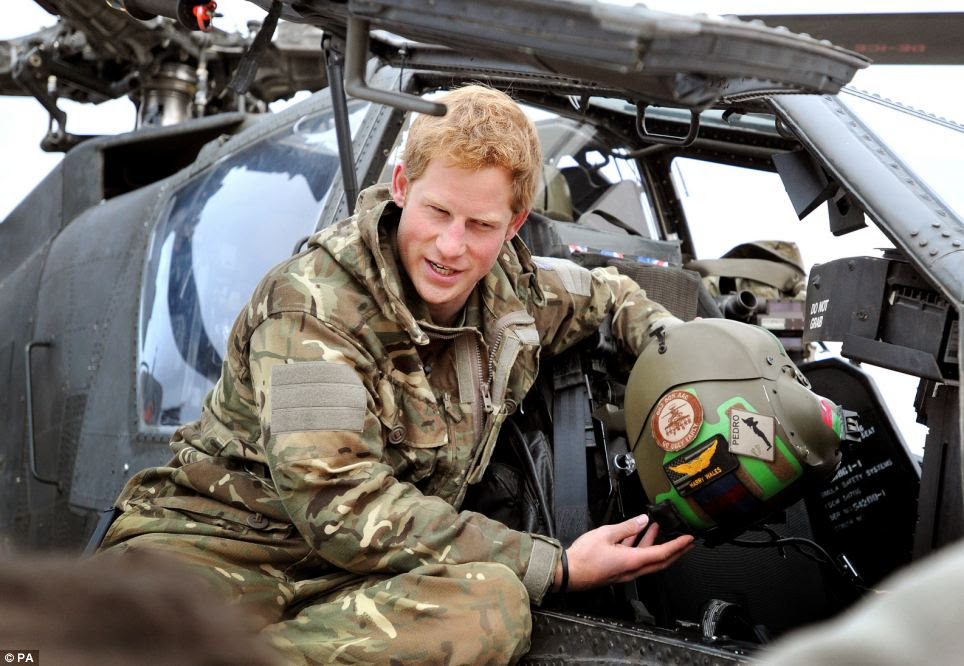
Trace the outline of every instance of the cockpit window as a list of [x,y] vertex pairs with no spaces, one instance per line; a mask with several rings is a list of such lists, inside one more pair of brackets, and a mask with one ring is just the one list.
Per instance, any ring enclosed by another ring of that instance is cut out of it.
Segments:
[[887,143],[888,147],[959,215],[964,217],[964,191],[960,186],[960,175],[964,166],[964,126],[952,120],[936,117],[889,100],[852,89],[846,89],[839,99],[858,114],[863,122],[878,136]]
[[[269,268],[291,255],[297,241],[312,233],[340,164],[331,109],[308,115],[226,157],[184,184],[176,193],[153,233],[146,262],[140,319],[140,342],[138,380],[138,401],[141,426],[172,427],[199,417],[202,399],[218,379],[231,326],[256,285]],[[369,105],[360,102],[349,105],[351,127],[357,129]]]
[[535,121],[542,147],[544,164],[555,170],[565,180],[572,215],[563,219],[576,220],[584,216],[601,213],[614,216],[638,228],[637,233],[648,238],[658,238],[654,214],[636,161],[626,155],[626,147],[612,145],[593,125],[557,116],[547,112],[526,108]]
[[806,267],[842,257],[878,253],[877,249],[893,246],[876,227],[871,225],[842,237],[835,237],[830,233],[826,204],[822,205],[802,220],[798,219],[778,173],[688,158],[675,158],[672,163],[673,180],[677,195],[683,206],[697,259],[715,259],[741,243],[763,240],[786,240],[796,242]]

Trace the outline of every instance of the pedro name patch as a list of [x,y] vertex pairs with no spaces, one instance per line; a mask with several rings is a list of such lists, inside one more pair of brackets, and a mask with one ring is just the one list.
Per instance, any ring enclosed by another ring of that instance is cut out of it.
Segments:
[[733,408],[729,413],[730,428],[729,451],[737,454],[744,455],[770,462],[774,462],[775,450],[774,444],[775,424],[775,419],[772,417]]

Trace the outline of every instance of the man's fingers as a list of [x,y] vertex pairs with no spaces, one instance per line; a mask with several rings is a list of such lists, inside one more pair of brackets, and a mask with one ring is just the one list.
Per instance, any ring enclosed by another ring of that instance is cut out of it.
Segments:
[[659,527],[658,523],[652,523],[637,547],[649,547],[653,545],[659,532]]
[[693,547],[693,537],[685,535],[663,544],[638,551],[643,556],[637,561],[637,566],[629,571],[621,578],[621,582],[635,579],[641,576],[657,572],[669,567]]
[[629,538],[633,538],[649,523],[649,519],[647,515],[643,514],[617,524],[608,526],[599,529],[606,529],[611,543],[617,543]]
[[[634,551],[639,555],[636,559],[636,564],[632,569],[637,569],[648,566],[667,562],[686,551],[693,541],[692,535],[683,535],[663,544],[655,545],[649,545],[647,548],[639,547]],[[651,538],[648,532],[644,539]]]
[[685,547],[672,555],[666,560],[645,565],[639,569],[634,574],[634,578],[664,570],[674,564],[677,560],[688,552],[693,548],[693,544],[691,543]]

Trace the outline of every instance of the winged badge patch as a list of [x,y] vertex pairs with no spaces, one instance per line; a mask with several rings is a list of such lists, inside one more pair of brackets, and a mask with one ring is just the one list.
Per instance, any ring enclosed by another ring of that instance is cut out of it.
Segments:
[[727,449],[725,436],[715,435],[692,451],[686,453],[664,464],[665,473],[680,495],[684,497],[738,468],[739,462]]

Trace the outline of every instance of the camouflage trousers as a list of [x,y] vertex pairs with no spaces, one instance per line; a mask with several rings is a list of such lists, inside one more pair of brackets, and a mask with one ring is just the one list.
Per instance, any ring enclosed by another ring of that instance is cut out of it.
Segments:
[[[290,664],[503,664],[515,662],[528,650],[531,628],[528,593],[508,567],[490,562],[458,565],[428,564],[396,576],[362,575],[309,564],[316,560],[301,539],[252,529],[247,533],[237,524],[228,528],[192,521],[177,511],[153,508],[144,515],[135,509],[120,516],[106,536],[102,549],[114,553],[143,549],[170,555],[209,583],[220,597],[234,601],[257,618],[264,634]],[[171,531],[144,531],[164,526]]]

